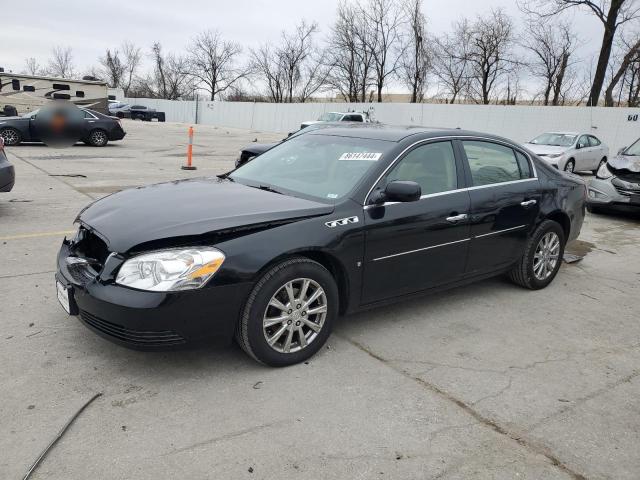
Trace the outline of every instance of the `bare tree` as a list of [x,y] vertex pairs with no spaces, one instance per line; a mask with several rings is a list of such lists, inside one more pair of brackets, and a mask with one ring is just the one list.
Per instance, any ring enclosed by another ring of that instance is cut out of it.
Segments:
[[30,57],[25,60],[25,66],[24,73],[28,75],[36,76],[44,74],[44,70],[34,57]]
[[640,7],[636,0],[519,0],[520,7],[528,13],[544,17],[550,17],[575,7],[583,8],[589,11],[603,24],[604,30],[597,66],[594,75],[588,105],[598,105],[600,97],[604,84],[617,30],[622,25],[640,17]]
[[128,95],[135,77],[136,72],[141,62],[141,52],[140,48],[129,42],[125,42],[121,45],[120,50],[116,49],[113,50],[107,49],[105,55],[99,58],[99,63],[102,68],[102,75],[107,78],[107,83],[113,88],[122,88],[126,97]]
[[576,39],[568,24],[551,22],[543,23],[531,21],[528,26],[523,46],[531,53],[533,57],[528,66],[533,76],[540,78],[543,82],[543,99],[544,105],[558,105],[564,81],[569,65],[570,58],[574,51]]
[[99,62],[102,67],[107,80],[108,85],[113,88],[121,87],[122,79],[125,73],[125,66],[121,59],[118,50],[111,51],[110,49],[107,49],[105,55],[99,58]]
[[453,104],[461,94],[467,92],[470,79],[470,49],[472,36],[471,25],[467,19],[463,19],[453,25],[453,31],[433,39],[434,52],[433,70],[441,86],[445,90],[445,94],[450,97],[446,102]]
[[373,56],[370,47],[371,42],[367,37],[371,35],[360,7],[343,1],[339,4],[336,20],[331,30],[331,34],[328,43],[328,49],[329,53],[327,61],[330,71],[327,81],[346,100],[350,102],[366,101],[368,87],[372,84]]
[[174,100],[185,98],[192,98],[195,86],[191,80],[188,70],[188,63],[185,57],[177,56],[171,53],[167,54],[163,52],[161,44],[157,42],[153,44],[151,56],[153,63],[153,71],[145,79],[141,79],[139,84],[136,89],[138,95],[141,94],[155,98]]
[[254,75],[265,82],[269,98],[274,102],[288,102],[299,101],[303,102],[326,85],[326,81],[328,74],[325,59],[325,54],[317,48],[314,42],[314,36],[317,32],[317,24],[312,24],[302,21],[293,32],[283,32],[280,43],[276,45],[266,44],[250,52],[251,60],[251,69]]
[[485,104],[489,104],[496,89],[505,76],[511,72],[516,63],[512,57],[511,49],[513,45],[513,27],[511,19],[501,10],[497,9],[484,17],[478,16],[471,28],[471,43],[468,54],[471,73],[469,86],[471,93],[476,101]]
[[[632,39],[621,39],[621,47],[624,53],[620,63],[614,71],[611,79],[605,91],[605,105],[609,107],[614,106],[614,99],[613,95],[614,91],[632,65],[637,64],[640,59],[640,37],[637,33],[634,34]],[[619,92],[622,94],[623,85]]]
[[69,79],[73,77],[74,73],[74,68],[72,51],[71,47],[54,46],[51,52],[52,57],[50,59],[48,65],[48,70],[51,75],[56,77]]
[[382,91],[389,78],[396,75],[403,52],[397,52],[396,48],[402,48],[401,39],[401,28],[404,21],[403,10],[396,0],[369,0],[365,5],[359,5],[360,15],[364,16],[366,28],[362,33],[362,39],[371,55],[373,70],[378,102],[382,102]]
[[411,103],[423,102],[426,86],[427,74],[431,66],[431,52],[428,46],[429,42],[426,31],[426,19],[422,11],[422,0],[404,0],[402,6],[406,20],[407,34],[403,36],[399,68],[399,75],[403,83],[411,91]]
[[125,41],[121,46],[121,50],[125,69],[120,85],[124,92],[124,96],[129,96],[129,94],[136,76],[136,72],[137,72],[142,60],[142,53],[140,47],[135,46],[133,43]]
[[238,58],[242,52],[242,48],[240,44],[223,40],[219,32],[215,30],[209,30],[201,33],[192,40],[188,48],[188,60],[191,74],[195,77],[197,83],[203,87],[209,94],[211,101],[224,92],[245,76],[247,71],[238,68]]

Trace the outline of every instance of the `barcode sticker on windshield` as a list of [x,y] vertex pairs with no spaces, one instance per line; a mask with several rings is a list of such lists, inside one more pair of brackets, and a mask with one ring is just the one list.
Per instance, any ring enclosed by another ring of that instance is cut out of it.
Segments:
[[337,160],[342,161],[350,160],[371,161],[378,161],[381,157],[383,153],[363,152],[355,152],[351,153],[345,153]]

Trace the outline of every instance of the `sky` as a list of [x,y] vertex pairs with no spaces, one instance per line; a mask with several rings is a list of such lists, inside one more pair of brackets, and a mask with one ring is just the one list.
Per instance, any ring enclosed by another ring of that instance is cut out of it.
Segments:
[[[98,64],[97,59],[109,48],[115,48],[124,40],[128,40],[148,51],[154,41],[160,41],[165,51],[181,52],[192,37],[199,32],[208,29],[218,29],[226,39],[240,42],[245,48],[256,47],[265,42],[277,41],[283,29],[291,29],[302,19],[319,23],[321,37],[327,35],[334,20],[339,0],[310,1],[306,0],[190,0],[185,2],[161,0],[30,0],[26,2],[12,2],[11,8],[3,8],[0,32],[0,67],[16,72],[23,70],[26,58],[33,57],[45,66],[53,45],[72,46],[76,71],[83,73]],[[452,22],[464,16],[470,17],[487,12],[492,8],[502,8],[520,24],[521,14],[515,0],[423,0],[429,28],[435,34],[449,30]],[[595,62],[602,34],[602,25],[590,15],[576,11],[568,15],[582,40],[582,45],[577,53],[588,63]]]

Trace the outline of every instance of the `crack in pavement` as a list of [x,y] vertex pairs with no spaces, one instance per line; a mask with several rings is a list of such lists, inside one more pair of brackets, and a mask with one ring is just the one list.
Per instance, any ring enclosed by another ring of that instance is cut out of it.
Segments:
[[629,383],[636,377],[640,376],[640,370],[635,370],[630,374],[625,376],[612,383],[608,384],[601,388],[590,393],[571,402],[571,404],[543,418],[528,428],[527,432],[532,432],[549,421],[575,409],[579,406],[601,395],[609,392],[625,383]]
[[256,432],[276,426],[292,422],[288,419],[284,419],[277,421],[258,425],[225,434],[195,443],[163,453],[161,456],[173,455],[201,447],[232,439]]
[[478,422],[491,429],[495,432],[508,438],[535,454],[543,456],[554,466],[568,475],[575,480],[588,480],[585,476],[575,471],[561,460],[548,448],[533,442],[510,430],[506,427],[500,425],[495,421],[487,417],[462,400],[459,399],[439,387],[396,366],[388,360],[373,352],[360,343],[345,336],[339,335],[343,339],[355,347],[394,371],[413,381],[447,401],[455,404],[465,412],[475,418]]
[[6,275],[0,275],[0,279],[8,279],[22,277],[27,276],[31,276],[44,274],[48,274],[55,273],[55,269],[50,271],[35,272],[29,273],[16,274]]

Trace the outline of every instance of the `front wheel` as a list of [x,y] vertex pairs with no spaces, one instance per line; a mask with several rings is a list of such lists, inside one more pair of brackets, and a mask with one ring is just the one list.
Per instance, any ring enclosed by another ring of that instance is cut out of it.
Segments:
[[306,258],[292,258],[273,267],[260,279],[250,294],[243,311],[236,333],[236,339],[243,350],[255,359],[270,366],[281,367],[299,363],[313,356],[325,343],[330,334],[333,322],[338,314],[338,291],[334,278],[328,270],[316,262]]
[[96,147],[101,147],[105,146],[108,142],[108,137],[105,131],[99,129],[95,129],[89,134],[88,141],[89,144]]
[[569,159],[571,160],[568,160],[564,167],[564,170],[565,172],[574,173],[575,169],[575,162],[573,159]]
[[17,145],[22,142],[22,137],[19,131],[14,128],[8,127],[0,130],[0,137],[2,137],[6,146],[10,146]]
[[593,174],[596,175],[598,171],[601,167],[607,163],[607,159],[605,156],[599,163],[595,170],[592,171]]
[[512,281],[521,286],[529,289],[536,290],[544,288],[550,284],[558,273],[563,257],[566,239],[563,229],[556,221],[546,220],[541,223],[527,242],[523,256],[513,268],[509,274]]

